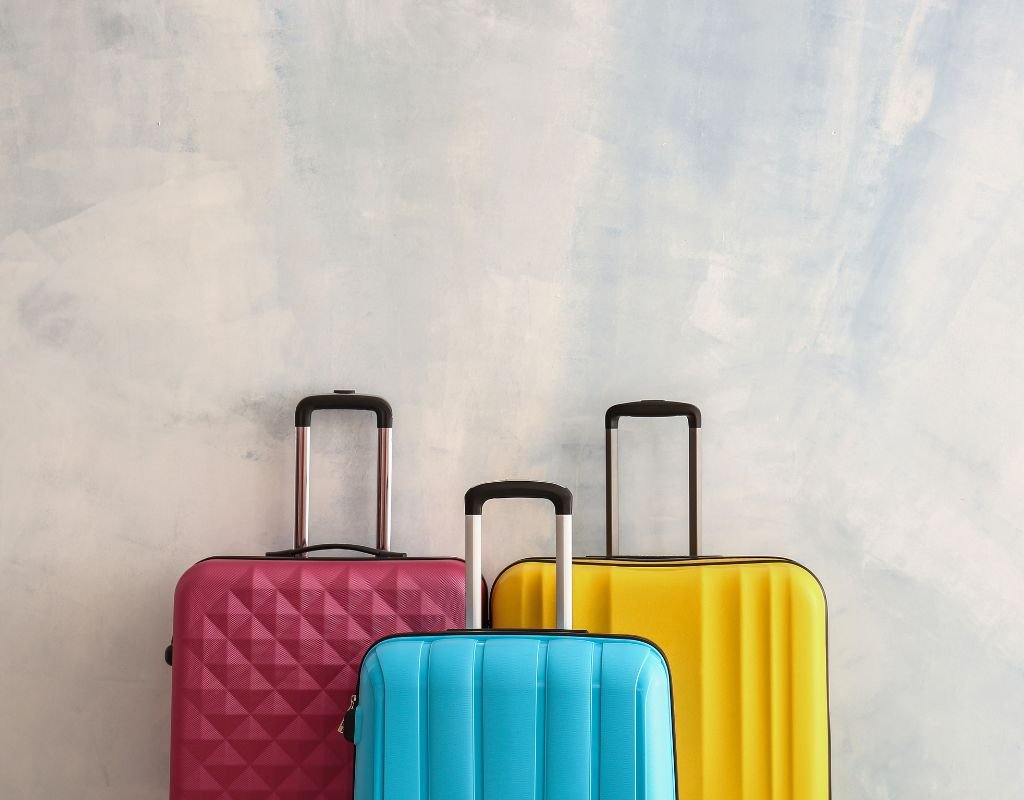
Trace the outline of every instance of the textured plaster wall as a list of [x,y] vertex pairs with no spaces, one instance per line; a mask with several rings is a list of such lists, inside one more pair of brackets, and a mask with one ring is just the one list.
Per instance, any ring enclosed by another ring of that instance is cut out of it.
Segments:
[[[396,406],[395,544],[420,554],[461,552],[461,492],[475,481],[516,476],[560,480],[578,495],[577,553],[597,552],[603,536],[602,409],[612,402],[649,396],[689,399],[705,408],[705,538],[709,552],[782,554],[807,563],[828,591],[835,798],[1019,798],[1024,796],[1024,436],[1024,271],[1024,6],[1016,0],[825,0],[640,2],[297,2],[0,0],[0,600],[0,797],[164,798],[166,788],[170,672],[163,664],[175,578],[193,561],[211,554],[260,552],[290,541],[293,404],[301,394],[348,386],[385,394]],[[624,539],[629,550],[675,551],[685,517],[683,430],[668,423],[623,423]],[[314,537],[370,540],[373,426],[363,419],[326,421],[316,439]],[[529,503],[490,514],[488,572],[514,557],[550,550],[548,512]]]

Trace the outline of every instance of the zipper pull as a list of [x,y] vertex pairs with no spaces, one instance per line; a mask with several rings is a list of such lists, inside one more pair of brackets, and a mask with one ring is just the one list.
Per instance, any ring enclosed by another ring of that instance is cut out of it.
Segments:
[[355,711],[357,703],[357,695],[353,694],[350,701],[350,705],[343,718],[339,726],[338,731],[348,742],[354,742],[355,715]]

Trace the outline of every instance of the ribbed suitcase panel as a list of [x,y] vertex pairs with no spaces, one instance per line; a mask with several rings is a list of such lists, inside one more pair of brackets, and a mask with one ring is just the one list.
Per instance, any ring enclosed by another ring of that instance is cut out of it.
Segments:
[[[602,661],[596,658],[598,648],[590,642],[552,639],[547,645],[546,698],[546,719],[545,730],[548,756],[544,763],[545,782],[549,787],[560,783],[566,787],[565,800],[587,800],[600,779],[598,769],[600,762],[595,732],[601,732],[600,715],[605,709],[601,701],[602,681]],[[605,654],[608,648],[606,644],[600,651]]]
[[[446,797],[452,800],[473,800],[478,794],[475,765],[481,756],[477,745],[481,723],[481,705],[474,687],[478,682],[478,672],[483,663],[477,663],[477,642],[454,637],[437,639],[430,647],[426,700],[429,737],[425,737],[428,770],[427,783],[428,797]],[[463,741],[465,746],[452,748],[449,743]]]
[[391,639],[374,646],[363,663],[356,727],[356,800],[670,800],[675,797],[669,679],[663,658],[643,642],[566,637],[491,635]]
[[352,747],[337,734],[337,726],[356,687],[358,667],[367,648],[383,635],[411,631],[438,631],[463,623],[465,613],[464,564],[456,560],[216,559],[199,562],[182,576],[175,593],[173,648],[170,796],[174,800],[347,800],[352,792]]
[[[819,584],[806,569],[785,560],[709,559],[702,562],[615,565],[577,562],[574,567],[574,623],[592,633],[634,634],[653,640],[665,652],[672,674],[676,711],[676,750],[681,800],[825,800],[829,795],[829,732],[828,725],[825,600]],[[496,582],[492,596],[493,622],[501,628],[540,628],[554,626],[554,569],[551,563],[530,561],[511,566]]]

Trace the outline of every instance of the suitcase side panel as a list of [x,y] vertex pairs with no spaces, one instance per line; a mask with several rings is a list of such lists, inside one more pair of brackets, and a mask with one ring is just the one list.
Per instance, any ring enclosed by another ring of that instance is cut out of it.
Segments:
[[357,684],[359,664],[367,648],[379,637],[399,632],[437,630],[462,625],[465,616],[464,567],[462,560],[415,560],[239,559],[221,558],[199,562],[182,575],[175,592],[171,740],[171,799],[182,800],[251,796],[313,800],[352,797],[352,747],[335,732]]
[[[822,589],[811,573],[790,561],[766,559],[758,563],[735,559],[705,560],[701,562],[648,564],[575,563],[574,570],[575,624],[594,633],[628,633],[651,639],[664,650],[672,672],[675,703],[677,764],[681,800],[822,800],[829,796],[829,730],[827,695],[826,612]],[[528,561],[512,566],[497,579],[492,595],[492,614],[495,627],[547,628],[553,625],[554,573],[551,563]]]
[[667,666],[658,651],[644,642],[568,636],[463,635],[404,637],[375,644],[363,662],[356,725],[356,800],[447,798],[457,800],[586,800],[605,796],[630,800],[670,800],[675,797],[670,688]]

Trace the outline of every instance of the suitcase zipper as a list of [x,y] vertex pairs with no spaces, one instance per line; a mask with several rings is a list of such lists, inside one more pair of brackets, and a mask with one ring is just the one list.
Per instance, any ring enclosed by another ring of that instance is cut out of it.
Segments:
[[350,705],[343,718],[338,728],[338,733],[345,737],[348,741],[352,741],[354,737],[354,716],[357,703],[357,695],[353,694],[350,701]]

